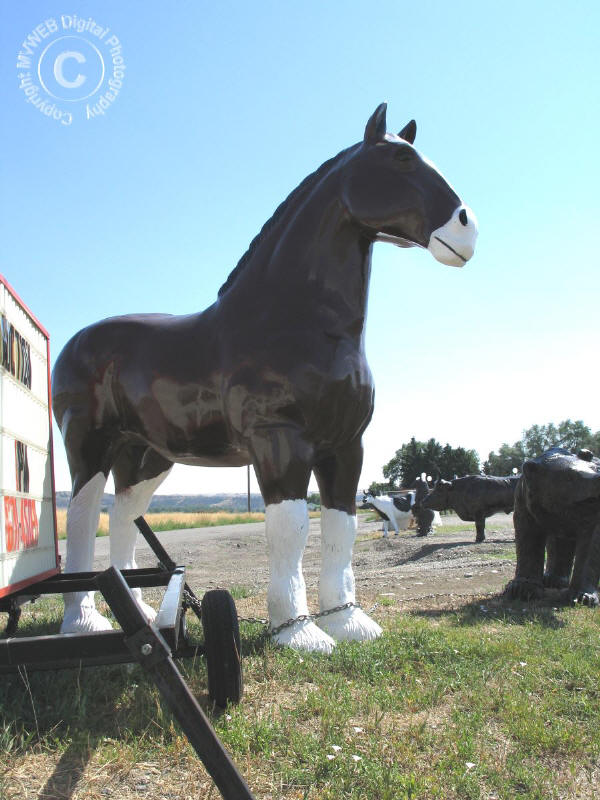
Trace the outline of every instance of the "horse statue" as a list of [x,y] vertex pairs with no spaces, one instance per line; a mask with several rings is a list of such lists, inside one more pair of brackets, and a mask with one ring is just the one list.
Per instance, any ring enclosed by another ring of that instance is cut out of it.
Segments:
[[[337,640],[369,640],[379,636],[382,629],[357,606],[351,560],[356,531],[356,497],[363,456],[361,437],[372,416],[375,390],[363,347],[372,250],[375,241],[426,248],[441,263],[461,267],[473,256],[477,221],[436,167],[413,147],[417,124],[411,120],[397,136],[386,132],[386,104],[380,104],[368,121],[363,139],[327,161],[298,185],[263,227],[219,291],[215,304],[191,315],[135,314],[106,319],[81,330],[64,346],[53,371],[53,409],[64,440],[73,483],[67,518],[66,572],[91,570],[102,492],[111,469],[115,484],[115,502],[110,514],[110,560],[118,569],[135,568],[136,518],[146,512],[152,496],[175,463],[209,466],[253,465],[266,507],[266,532],[270,569],[268,612],[274,642],[294,648],[330,652]],[[301,560],[308,534],[307,491],[311,471],[315,474],[322,499],[320,609],[336,611],[315,621],[309,614]],[[111,627],[95,608],[93,593],[67,593],[62,632],[100,631]],[[155,614],[137,590],[137,599],[150,620]]]

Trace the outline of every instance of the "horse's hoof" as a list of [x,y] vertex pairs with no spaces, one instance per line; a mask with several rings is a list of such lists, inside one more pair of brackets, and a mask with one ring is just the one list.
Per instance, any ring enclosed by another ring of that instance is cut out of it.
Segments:
[[345,609],[323,617],[318,620],[318,625],[337,641],[369,641],[380,637],[383,632],[381,627],[360,608],[353,607]]
[[282,646],[288,646],[294,649],[308,651],[319,652],[330,654],[335,646],[335,641],[315,624],[312,621],[302,620],[272,636],[272,641],[276,644]]
[[158,613],[150,606],[144,602],[142,598],[142,594],[140,589],[133,589],[132,592],[134,595],[136,602],[142,613],[146,618],[150,622],[154,622]]
[[138,606],[143,614],[149,622],[154,622],[158,613],[150,606],[142,601],[137,601]]
[[485,535],[481,535],[483,536],[476,536],[475,543],[481,543],[485,541]]
[[63,620],[60,631],[61,634],[70,633],[78,633],[83,634],[107,631],[113,630],[112,624],[107,618],[102,616],[95,608],[83,608],[72,614],[66,614]]
[[532,579],[522,578],[515,578],[507,584],[504,590],[505,597],[512,599],[519,599],[525,601],[539,599],[543,593],[543,587],[541,581],[537,581]]

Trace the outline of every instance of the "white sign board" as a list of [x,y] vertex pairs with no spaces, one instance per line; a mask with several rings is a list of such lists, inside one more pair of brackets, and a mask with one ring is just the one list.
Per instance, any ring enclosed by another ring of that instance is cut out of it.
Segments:
[[49,337],[45,330],[21,301],[1,275],[0,277],[0,597],[58,572],[58,559],[54,486],[49,369]]

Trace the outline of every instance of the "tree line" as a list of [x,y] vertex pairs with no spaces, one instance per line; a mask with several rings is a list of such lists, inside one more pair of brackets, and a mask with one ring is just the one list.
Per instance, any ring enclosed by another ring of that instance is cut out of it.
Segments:
[[600,431],[594,432],[580,420],[573,421],[568,419],[557,424],[535,425],[523,431],[522,438],[513,444],[504,443],[498,448],[498,452],[492,451],[481,465],[476,451],[460,447],[454,448],[447,444],[443,446],[433,438],[425,442],[417,441],[414,437],[398,449],[393,457],[382,469],[385,482],[373,482],[368,490],[375,494],[414,486],[416,480],[423,472],[435,479],[439,477],[448,480],[470,474],[509,475],[515,469],[520,472],[523,462],[527,458],[535,458],[551,447],[561,446],[573,452],[583,448],[591,450],[595,455],[600,454]]

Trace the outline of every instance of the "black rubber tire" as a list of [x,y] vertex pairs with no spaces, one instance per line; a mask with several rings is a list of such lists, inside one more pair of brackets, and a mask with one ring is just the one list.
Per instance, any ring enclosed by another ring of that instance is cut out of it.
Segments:
[[201,612],[205,643],[205,654],[207,666],[209,696],[218,707],[225,708],[228,703],[239,703],[243,693],[243,684],[240,633],[235,603],[230,593],[222,588],[205,592],[201,604]]

